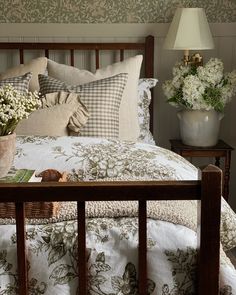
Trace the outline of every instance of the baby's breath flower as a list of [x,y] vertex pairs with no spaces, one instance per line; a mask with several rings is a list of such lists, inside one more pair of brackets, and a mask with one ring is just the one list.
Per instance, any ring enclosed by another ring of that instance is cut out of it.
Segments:
[[196,110],[209,110],[214,109],[222,113],[225,106],[236,93],[236,69],[230,73],[223,74],[223,62],[217,58],[212,58],[203,66],[197,67],[193,65],[189,65],[185,66],[178,62],[173,68],[173,76],[172,80],[165,81],[163,84],[163,91],[169,102],[172,106]]
[[30,92],[21,93],[14,88],[10,83],[1,87],[0,88],[0,135],[6,135],[12,133],[16,127],[19,121],[23,119],[28,118],[29,114],[37,109],[41,106],[41,101],[37,92],[32,93]]

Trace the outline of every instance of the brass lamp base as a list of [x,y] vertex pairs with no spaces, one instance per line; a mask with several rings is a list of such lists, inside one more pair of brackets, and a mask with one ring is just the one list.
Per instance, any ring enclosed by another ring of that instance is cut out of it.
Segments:
[[184,56],[183,61],[185,66],[188,65],[195,65],[196,67],[204,65],[203,64],[203,57],[198,53],[193,54],[190,58],[189,51],[190,50],[185,50],[184,52]]

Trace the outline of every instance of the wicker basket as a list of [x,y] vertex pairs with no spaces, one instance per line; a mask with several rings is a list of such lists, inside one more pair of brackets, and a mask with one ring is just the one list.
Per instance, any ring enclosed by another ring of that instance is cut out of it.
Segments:
[[[25,214],[26,218],[35,219],[50,218],[55,216],[59,213],[60,207],[60,202],[29,202],[25,203]],[[65,182],[67,182],[67,174],[68,173],[64,172],[62,174],[58,171],[54,169],[49,169],[42,171],[38,176],[42,177],[42,181]],[[15,218],[15,204],[11,202],[8,202],[4,203],[0,203],[0,218]]]
[[[60,207],[60,203],[58,202],[27,202],[25,205],[25,212],[26,218],[34,218],[38,219],[45,218],[50,218],[56,215],[59,211]],[[0,218],[15,218],[15,205],[16,204],[7,202],[8,203],[0,203]]]

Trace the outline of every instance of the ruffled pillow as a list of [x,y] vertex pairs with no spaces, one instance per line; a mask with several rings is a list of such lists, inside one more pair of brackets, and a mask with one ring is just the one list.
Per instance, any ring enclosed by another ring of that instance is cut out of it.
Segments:
[[42,108],[34,112],[30,115],[28,119],[22,120],[18,125],[15,131],[17,135],[28,135],[51,136],[62,136],[69,135],[69,130],[76,131],[78,135],[81,129],[86,123],[88,119],[89,115],[86,107],[81,102],[78,94],[74,93],[68,93],[63,91],[61,92],[52,93],[45,95],[42,99]]
[[86,107],[81,101],[79,95],[76,93],[70,93],[62,91],[59,92],[51,93],[45,95],[42,99],[42,104],[43,108],[49,108],[58,105],[68,104],[75,105],[74,111],[70,118],[69,117],[69,122],[67,126],[71,131],[78,133],[80,133],[80,129],[86,124],[89,117],[89,115],[88,111]]

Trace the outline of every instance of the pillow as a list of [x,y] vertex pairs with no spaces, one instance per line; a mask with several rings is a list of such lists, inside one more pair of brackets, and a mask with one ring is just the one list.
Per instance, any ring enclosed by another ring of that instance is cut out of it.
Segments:
[[224,251],[228,251],[236,247],[236,216],[234,212],[224,198],[222,198],[221,221],[221,240],[223,247]]
[[86,124],[87,120],[89,116],[86,108],[81,102],[77,93],[59,92],[55,93],[47,94],[42,100],[42,109],[38,109],[30,115],[28,119],[22,120],[18,125],[15,131],[17,135],[30,135],[53,136],[63,136],[68,135],[68,128],[79,133],[81,127]]
[[39,75],[40,91],[42,95],[58,91],[65,91],[78,93],[82,102],[86,105],[90,114],[90,117],[87,123],[81,130],[80,135],[82,136],[99,137],[103,137],[111,139],[117,139],[119,136],[119,110],[121,98],[127,81],[128,75],[127,73],[123,73],[104,79],[88,83],[87,84],[70,86],[65,83],[48,76],[43,75]]
[[48,75],[64,82],[70,85],[77,85],[82,84],[116,75],[120,73],[128,73],[128,78],[127,83],[125,87],[120,106],[119,115],[119,138],[122,140],[129,140],[136,141],[139,135],[139,131],[137,109],[137,92],[138,82],[142,60],[143,59],[142,55],[137,55],[137,56],[129,58],[121,62],[115,63],[106,67],[99,69],[94,73],[84,70],[80,70],[74,67],[66,65],[59,64],[53,61],[49,60],[47,65],[48,71]]
[[29,85],[30,80],[32,76],[32,73],[29,72],[21,76],[14,77],[5,79],[0,81],[0,87],[5,85],[8,84],[12,84],[13,87],[18,91],[23,93],[24,92],[28,91]]
[[150,119],[149,106],[151,102],[151,93],[150,89],[154,87],[158,81],[159,80],[151,78],[148,78],[144,79],[139,79],[138,90],[138,119],[139,123],[140,133],[138,140],[138,141],[147,143],[155,145],[155,142],[153,136],[150,131]]
[[47,62],[47,58],[45,57],[41,57],[34,59],[29,62],[9,69],[0,75],[0,80],[13,77],[22,75],[28,72],[32,72],[32,78],[29,85],[29,90],[33,92],[36,90],[37,92],[39,89],[38,78],[38,74],[43,74],[46,72]]

